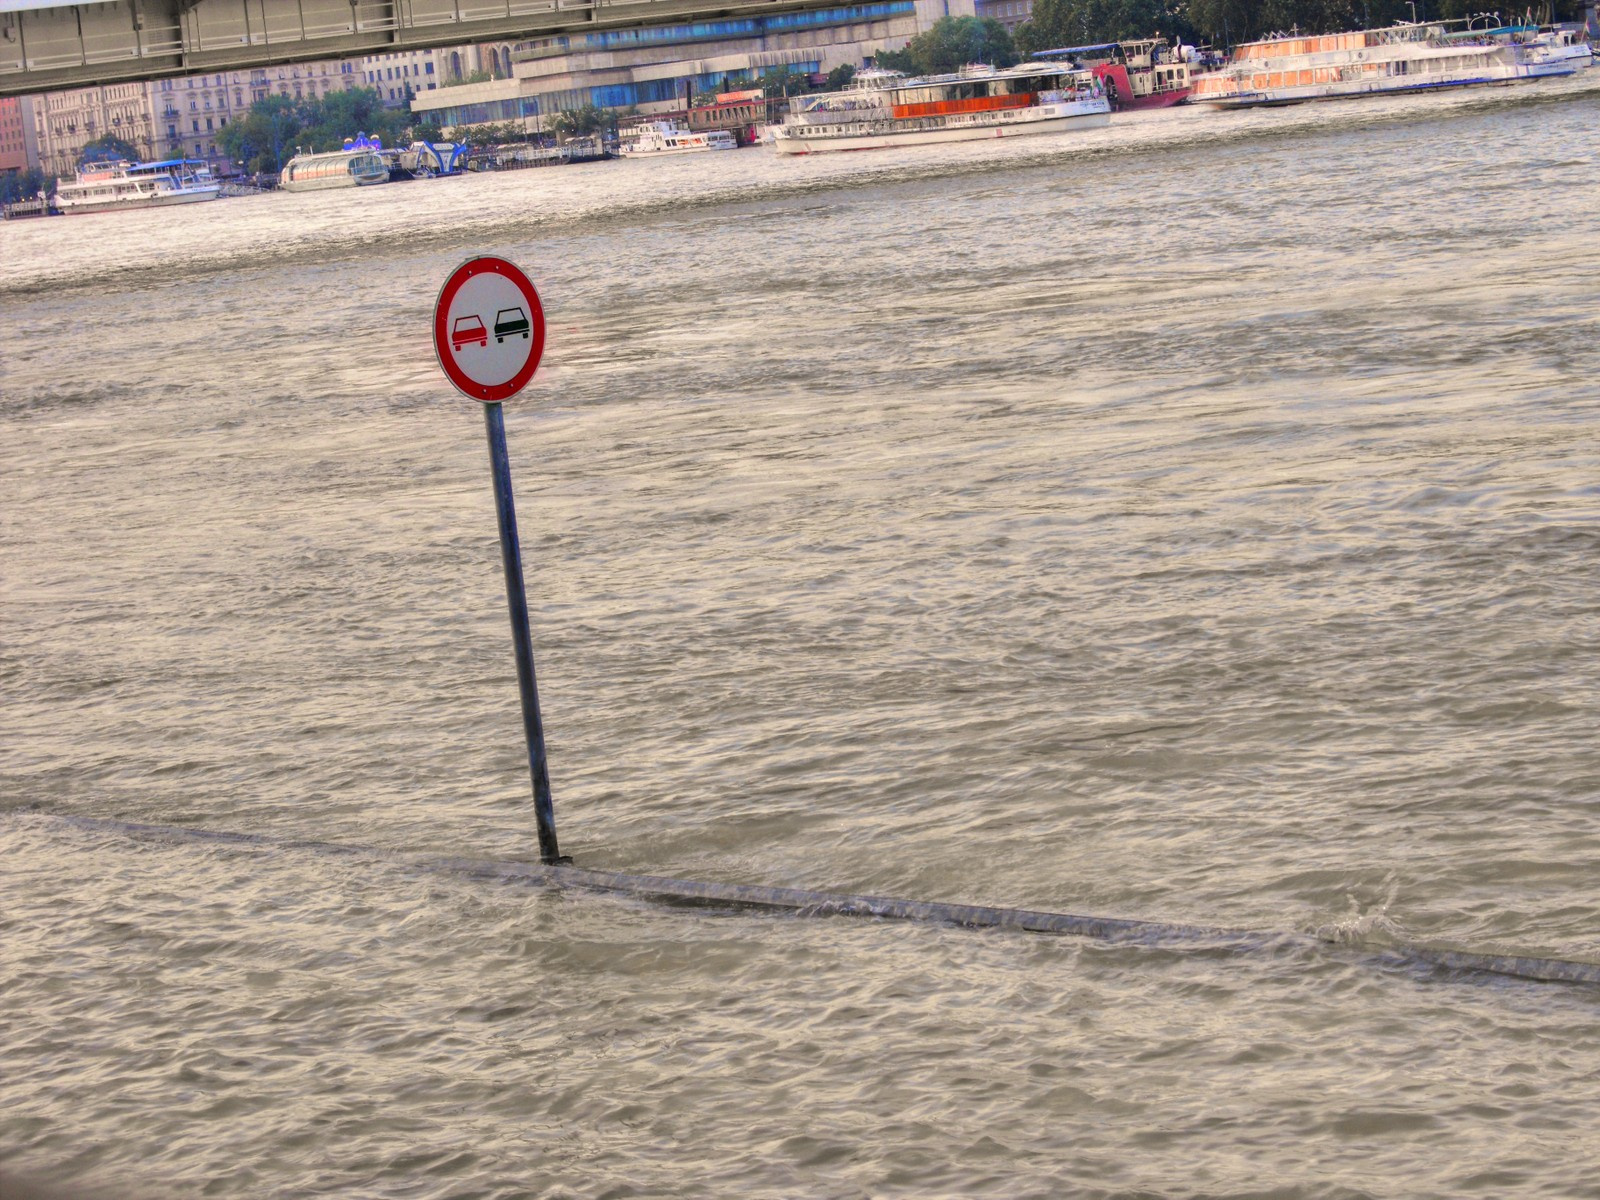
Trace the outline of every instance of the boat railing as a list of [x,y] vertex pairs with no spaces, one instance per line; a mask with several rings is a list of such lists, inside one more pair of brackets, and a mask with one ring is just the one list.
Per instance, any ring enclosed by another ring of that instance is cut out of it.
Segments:
[[800,125],[831,125],[848,124],[885,119],[891,115],[889,109],[881,105],[866,105],[855,109],[814,109],[799,113],[791,113],[789,119],[790,123]]

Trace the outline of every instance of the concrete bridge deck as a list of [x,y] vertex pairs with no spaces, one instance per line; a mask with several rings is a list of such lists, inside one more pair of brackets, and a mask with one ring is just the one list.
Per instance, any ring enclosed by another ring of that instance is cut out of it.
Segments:
[[239,0],[110,0],[100,3],[71,3],[66,0],[0,0],[0,97],[178,75],[497,40],[834,6],[823,0]]

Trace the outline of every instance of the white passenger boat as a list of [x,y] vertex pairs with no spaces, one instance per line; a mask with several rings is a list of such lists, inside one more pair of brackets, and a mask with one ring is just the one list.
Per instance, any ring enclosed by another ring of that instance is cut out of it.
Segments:
[[79,168],[76,180],[59,182],[56,194],[56,207],[63,214],[85,213],[175,205],[214,199],[220,194],[220,186],[203,163],[177,159],[158,162],[131,164],[125,161],[91,163]]
[[1296,104],[1307,101],[1414,92],[1488,84],[1502,84],[1574,73],[1575,65],[1565,57],[1540,50],[1518,38],[1516,28],[1450,30],[1451,22],[1405,23],[1385,28],[1314,36],[1280,36],[1237,46],[1223,68],[1197,77],[1190,102],[1230,108]]
[[737,143],[732,133],[722,130],[692,131],[670,119],[657,119],[620,130],[619,153],[627,157],[638,157],[708,151],[737,149]]
[[845,90],[793,98],[783,124],[770,129],[772,146],[781,154],[804,154],[1051,133],[1105,125],[1109,122],[1110,101],[1092,72],[1056,63],[1031,62],[1003,69],[977,65],[951,75],[909,78],[896,72],[865,71]]
[[382,157],[371,148],[357,147],[330,152],[316,153],[297,153],[284,168],[280,176],[279,187],[286,191],[306,191],[371,185],[389,182],[389,169]]

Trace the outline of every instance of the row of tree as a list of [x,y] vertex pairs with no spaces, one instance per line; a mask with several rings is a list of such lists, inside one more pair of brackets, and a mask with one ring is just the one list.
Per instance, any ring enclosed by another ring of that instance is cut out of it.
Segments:
[[55,180],[46,178],[43,172],[36,168],[26,168],[19,170],[0,172],[0,204],[9,204],[21,201],[33,201],[41,191],[53,192]]
[[[951,73],[972,62],[1000,67],[1014,65],[1021,57],[1049,49],[1152,37],[1223,48],[1278,32],[1325,33],[1388,25],[1415,19],[1467,19],[1484,14],[1483,0],[1034,0],[1030,20],[1019,26],[1014,36],[996,20],[971,17],[943,18],[911,40],[902,51],[878,53],[874,65],[917,75]],[[1500,14],[1507,24],[1522,20],[1564,21],[1581,19],[1583,0],[1540,0],[1539,6]]]
[[[1323,33],[1382,26],[1413,20],[1468,19],[1483,14],[1488,7],[1482,0],[1035,0],[1030,21],[1018,28],[1015,40],[1020,51],[1030,54],[1048,48],[1156,36],[1222,48],[1279,32]],[[1503,10],[1500,16],[1508,23],[1524,20],[1575,20],[1581,18],[1581,0],[1541,0],[1516,11]]]
[[[276,95],[253,103],[247,115],[220,131],[218,140],[224,151],[251,172],[277,173],[297,150],[334,150],[359,132],[378,137],[385,146],[405,146],[416,140],[438,141],[444,136],[436,123],[414,121],[405,110],[384,109],[379,93],[371,89],[351,89],[319,99],[294,100]],[[543,131],[562,139],[615,131],[616,114],[589,104],[575,111],[555,113],[545,122]],[[520,122],[481,123],[455,130],[453,136],[471,146],[488,146],[527,141],[531,136]]]
[[296,99],[276,94],[254,102],[246,114],[219,131],[218,143],[229,158],[244,164],[246,171],[276,173],[298,150],[334,150],[359,133],[378,137],[384,145],[404,145],[421,138],[436,140],[439,136],[438,127],[413,122],[409,111],[385,108],[378,92],[367,87],[329,93],[325,98]]

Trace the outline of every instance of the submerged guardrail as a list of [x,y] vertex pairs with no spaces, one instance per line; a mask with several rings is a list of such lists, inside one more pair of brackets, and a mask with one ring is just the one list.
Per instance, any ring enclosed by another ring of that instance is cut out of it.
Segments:
[[1402,943],[1373,947],[1301,933],[1262,932],[1155,921],[905,899],[600,871],[568,865],[431,856],[311,840],[77,816],[56,818],[78,827],[142,839],[265,846],[373,858],[466,877],[628,897],[654,903],[762,911],[806,917],[861,917],[1039,934],[1065,935],[1144,947],[1211,952],[1264,953],[1287,946],[1338,947],[1383,959],[1407,961],[1456,972],[1489,974],[1539,982],[1600,985],[1600,963],[1546,957],[1491,954]]

